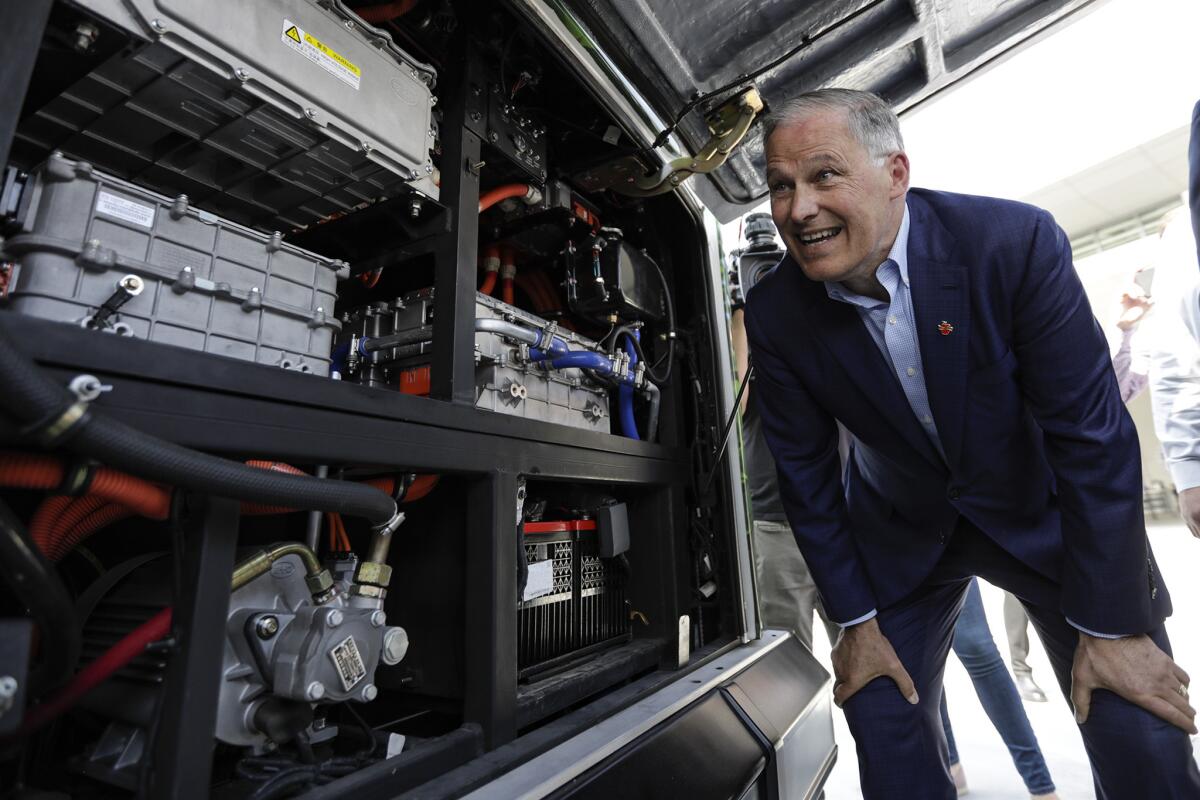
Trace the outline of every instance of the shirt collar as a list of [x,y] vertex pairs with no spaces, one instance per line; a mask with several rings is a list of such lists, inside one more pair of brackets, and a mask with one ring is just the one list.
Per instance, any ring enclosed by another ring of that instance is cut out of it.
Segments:
[[[880,266],[881,270],[890,262],[894,264],[904,285],[909,287],[909,278],[907,254],[908,241],[910,230],[910,216],[908,207],[905,203],[902,221],[893,244],[886,259]],[[875,305],[879,302],[853,292],[848,289],[840,282],[832,282],[826,281],[825,286],[828,296],[832,299],[856,305]]]

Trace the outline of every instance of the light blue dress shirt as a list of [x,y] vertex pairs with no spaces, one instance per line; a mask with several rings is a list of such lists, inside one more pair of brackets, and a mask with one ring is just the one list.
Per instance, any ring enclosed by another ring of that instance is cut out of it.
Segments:
[[[938,451],[945,457],[929,402],[916,327],[916,321],[910,288],[907,249],[910,232],[910,214],[906,204],[902,220],[894,244],[875,274],[889,295],[887,300],[878,300],[852,292],[839,282],[826,282],[825,287],[829,298],[854,306],[875,343],[896,374],[911,410]],[[838,625],[847,627],[866,621],[876,616],[878,610],[874,609],[861,617]],[[1069,623],[1085,633],[1102,638],[1121,638],[1086,630],[1067,619]]]

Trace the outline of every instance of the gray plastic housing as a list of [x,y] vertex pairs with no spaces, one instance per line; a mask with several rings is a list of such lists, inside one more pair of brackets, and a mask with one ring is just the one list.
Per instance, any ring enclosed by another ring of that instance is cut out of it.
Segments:
[[5,305],[14,312],[85,326],[128,274],[142,278],[144,288],[112,315],[102,330],[320,375],[328,375],[332,337],[342,327],[333,314],[338,279],[348,277],[348,266],[282,242],[280,234],[263,234],[190,207],[185,198],[168,199],[94,170],[91,165],[54,155],[29,177],[16,220],[20,230],[5,242],[5,252],[17,260]]
[[430,153],[437,130],[432,119],[434,70],[397,48],[388,35],[365,24],[337,0],[79,0],[75,4],[131,35],[131,43],[22,119],[16,137],[47,155],[56,150],[168,195],[186,193],[197,204],[246,225],[285,232],[384,198],[412,191],[437,198]]

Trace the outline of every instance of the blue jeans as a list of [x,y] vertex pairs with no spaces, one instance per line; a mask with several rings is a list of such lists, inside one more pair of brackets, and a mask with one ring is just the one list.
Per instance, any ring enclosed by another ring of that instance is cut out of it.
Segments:
[[[972,580],[966,593],[964,604],[955,627],[951,647],[968,672],[982,706],[1010,752],[1013,761],[1030,794],[1045,794],[1056,790],[1016,688],[990,633],[977,581]],[[950,764],[958,763],[959,759],[948,715],[944,691],[939,709],[948,745]]]

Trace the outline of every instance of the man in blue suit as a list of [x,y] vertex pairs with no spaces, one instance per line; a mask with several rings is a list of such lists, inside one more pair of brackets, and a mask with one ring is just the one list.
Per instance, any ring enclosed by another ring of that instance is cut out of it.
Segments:
[[[845,629],[834,650],[835,694],[856,740],[865,798],[953,798],[938,712],[944,663],[958,612],[972,575],[978,575],[1020,597],[1046,647],[1063,690],[1075,708],[1100,798],[1200,798],[1200,779],[1187,734],[1196,732],[1186,673],[1174,664],[1163,623],[1171,604],[1148,545],[1142,516],[1140,462],[1136,431],[1120,400],[1106,345],[1073,267],[1067,239],[1047,212],[1015,202],[912,189],[897,118],[875,94],[823,89],[784,103],[766,122],[767,179],[774,219],[789,253],[749,294],[746,319],[762,420],[776,462],[787,516],[831,618]],[[836,420],[855,437],[844,486],[839,469]]]

